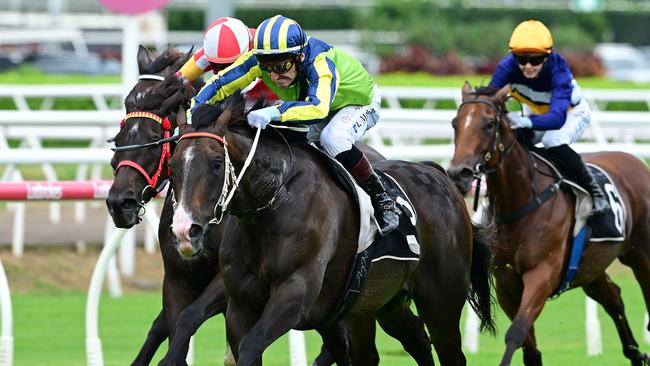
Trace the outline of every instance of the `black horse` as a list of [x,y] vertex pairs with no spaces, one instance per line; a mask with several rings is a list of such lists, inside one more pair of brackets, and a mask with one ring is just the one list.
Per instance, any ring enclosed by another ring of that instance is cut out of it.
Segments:
[[[181,112],[178,121],[181,137],[171,161],[173,190],[176,203],[173,229],[180,246],[197,253],[203,253],[205,239],[220,216],[219,204],[223,204],[238,225],[227,225],[220,250],[220,262],[228,297],[226,319],[228,341],[240,365],[260,364],[263,351],[274,341],[290,329],[318,329],[338,364],[350,364],[341,340],[328,337],[329,325],[324,323],[338,303],[357,249],[360,221],[355,202],[333,179],[321,154],[303,141],[287,143],[284,133],[280,136],[273,131],[264,131],[258,141],[253,130],[245,123],[244,99],[237,94],[218,104],[199,107],[193,115],[193,124],[188,126]],[[366,356],[371,342],[367,340],[368,319],[375,318],[386,332],[399,340],[420,365],[433,365],[428,339],[421,337],[422,321],[412,314],[408,304],[412,298],[428,331],[442,365],[466,365],[462,350],[459,324],[462,308],[469,294],[471,303],[481,318],[482,326],[493,330],[490,295],[488,238],[482,229],[472,224],[461,195],[440,167],[430,164],[380,160],[373,165],[394,177],[410,196],[417,215],[417,233],[422,244],[420,262],[380,261],[371,266],[365,288],[346,318],[350,330],[352,363],[356,365],[373,364]],[[241,180],[232,187],[235,172],[240,175]],[[247,160],[248,153],[257,148],[253,156]]]
[[[111,162],[116,174],[107,201],[107,206],[116,226],[128,229],[140,222],[140,214],[145,205],[164,185],[168,177],[168,160],[174,145],[169,143],[151,144],[165,139],[176,125],[176,113],[179,105],[186,104],[193,93],[193,89],[178,82],[174,77],[166,78],[174,73],[190,55],[168,49],[155,59],[145,47],[139,47],[138,62],[141,78],[125,99],[128,119],[124,120],[120,131],[115,138],[115,143],[119,148]],[[145,341],[133,363],[135,365],[148,365],[160,345],[168,336],[170,340],[169,350],[161,364],[184,364],[190,338],[204,321],[213,316],[225,312],[226,304],[222,279],[219,273],[217,249],[221,238],[221,225],[211,232],[206,248],[200,255],[189,258],[181,256],[169,231],[173,213],[171,201],[166,199],[163,207],[158,235],[165,273],[163,283],[163,308],[154,321]],[[324,350],[315,363],[319,365],[330,365],[332,361],[328,353]],[[362,143],[359,147],[372,159],[381,159],[381,155]],[[374,323],[367,325],[374,335]],[[377,351],[373,349],[374,358],[378,358]]]

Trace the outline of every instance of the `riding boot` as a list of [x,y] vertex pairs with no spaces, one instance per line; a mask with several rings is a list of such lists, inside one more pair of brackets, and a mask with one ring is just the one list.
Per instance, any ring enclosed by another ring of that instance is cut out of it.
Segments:
[[610,207],[607,197],[602,190],[580,156],[571,148],[567,145],[562,145],[547,149],[547,151],[557,159],[566,165],[569,171],[573,173],[577,183],[589,192],[592,198],[593,205],[592,210],[592,215],[596,215],[604,213],[608,211]]
[[397,228],[399,224],[399,212],[394,202],[387,193],[378,176],[373,170],[368,160],[363,153],[354,144],[351,149],[338,154],[336,158],[351,174],[362,189],[370,196],[382,237]]
[[364,182],[358,182],[361,188],[370,196],[380,228],[381,235],[384,236],[398,227],[399,223],[399,215],[394,202],[387,193],[378,176],[373,170],[369,176]]

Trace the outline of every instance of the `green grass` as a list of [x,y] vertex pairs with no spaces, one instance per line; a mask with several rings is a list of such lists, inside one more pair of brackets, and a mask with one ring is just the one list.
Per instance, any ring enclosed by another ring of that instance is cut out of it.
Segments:
[[[13,294],[15,353],[15,366],[49,365],[85,365],[84,324],[85,295],[80,293],[62,293],[46,289],[45,293]],[[546,365],[584,365],[599,366],[626,365],[613,324],[603,311],[599,310],[603,335],[604,352],[602,356],[590,358],[586,356],[584,325],[584,294],[579,290],[564,294],[560,299],[549,302],[537,323],[536,330],[538,342]],[[141,345],[151,322],[160,309],[161,300],[160,293],[133,293],[117,299],[106,296],[102,298],[100,312],[100,336],[102,340],[105,365],[124,365],[129,363]],[[195,366],[221,364],[225,348],[223,317],[219,316],[210,320],[200,329],[195,338]],[[638,285],[629,273],[615,276],[615,281],[621,286],[628,316],[632,329],[645,352],[650,351],[650,346],[643,343],[640,331],[645,308]],[[509,323],[503,313],[497,315],[498,325],[498,336],[494,338],[488,335],[481,335],[479,354],[468,355],[468,365],[497,365],[503,350],[503,336]],[[380,333],[377,340],[382,365],[415,365],[397,342]],[[286,337],[275,342],[265,353],[264,365],[288,365],[288,345]],[[306,339],[308,350],[308,357],[311,361],[318,352],[321,342],[316,332],[308,332]],[[515,354],[513,366],[521,365],[521,351]],[[165,347],[155,356],[156,363],[161,357]]]
[[69,74],[50,74],[44,73],[30,64],[26,63],[14,68],[0,73],[0,84],[64,84],[93,83],[120,83],[122,77],[118,75],[99,75]]

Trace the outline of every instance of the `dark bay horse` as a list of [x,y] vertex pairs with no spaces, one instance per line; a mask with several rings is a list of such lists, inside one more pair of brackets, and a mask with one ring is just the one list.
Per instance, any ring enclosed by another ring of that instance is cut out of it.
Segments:
[[[162,364],[184,364],[190,337],[205,320],[216,314],[224,312],[226,306],[222,279],[218,275],[218,262],[217,247],[210,245],[203,255],[190,261],[179,255],[169,232],[172,215],[171,200],[166,199],[162,212],[158,235],[164,268],[162,309],[154,321],[145,341],[132,365],[148,365],[160,344],[166,339],[170,339],[169,351]],[[126,120],[115,138],[116,147],[121,147],[129,145],[142,146],[162,140],[175,128],[176,113],[180,105],[187,104],[194,93],[192,86],[183,86],[173,75],[192,53],[181,53],[169,48],[156,58],[144,48],[140,47],[138,54],[138,62],[141,78],[125,99],[126,112],[148,112],[150,117],[134,115]],[[164,184],[168,177],[168,161],[173,145],[159,144],[142,148],[115,152],[111,163],[116,172],[107,200],[107,207],[117,227],[129,228],[140,222],[140,210]],[[221,229],[216,229],[207,243],[218,243]],[[129,165],[124,165],[126,161],[130,161]]]
[[[523,346],[524,363],[528,366],[542,364],[541,353],[537,348],[533,324],[541,312],[546,301],[561,283],[569,256],[575,213],[575,199],[563,191],[558,192],[527,215],[512,222],[496,224],[498,239],[493,247],[495,255],[493,272],[495,277],[498,302],[513,322],[505,335],[506,349],[500,365],[509,365],[516,349]],[[448,171],[462,192],[468,192],[474,174],[486,173],[489,203],[488,213],[496,218],[515,213],[556,181],[549,167],[531,154],[519,143],[504,116],[509,86],[497,91],[484,88],[474,91],[467,82],[462,89],[463,101],[453,122],[455,133],[455,153]],[[649,357],[640,351],[631,331],[625,315],[619,287],[611,281],[605,270],[616,257],[632,269],[642,289],[646,304],[650,308],[650,173],[644,162],[631,155],[620,152],[601,152],[583,155],[586,161],[602,167],[614,180],[623,199],[622,205],[627,215],[625,219],[625,242],[591,242],[585,247],[580,268],[571,287],[582,287],[587,295],[602,305],[616,325],[623,347],[623,353],[634,366],[649,365]]]
[[[271,343],[291,329],[318,329],[337,364],[348,365],[350,361],[344,351],[345,346],[328,337],[329,325],[323,323],[331,314],[341,295],[357,249],[360,221],[355,202],[335,181],[329,172],[323,157],[303,140],[287,141],[290,137],[271,128],[262,132],[260,137],[246,124],[243,98],[236,94],[217,104],[201,106],[194,112],[192,125],[187,125],[181,112],[178,120],[181,136],[172,159],[172,184],[175,200],[173,231],[180,245],[201,252],[204,238],[223,213],[216,203],[221,202],[238,225],[226,227],[220,250],[220,262],[228,297],[226,318],[228,339],[239,365],[261,364],[262,353]],[[486,233],[482,228],[472,225],[462,197],[451,181],[439,167],[427,164],[396,161],[380,161],[373,164],[394,177],[410,196],[417,215],[416,227],[421,245],[420,262],[380,261],[372,265],[363,291],[345,320],[350,327],[352,363],[356,365],[375,364],[368,356],[367,320],[375,318],[387,333],[398,339],[419,365],[434,365],[428,338],[419,336],[424,321],[442,365],[466,365],[461,348],[459,325],[462,308],[469,295],[484,327],[493,328],[488,272],[490,259]],[[410,298],[414,301],[422,321],[415,317],[409,308]]]
[[[116,226],[129,229],[141,221],[140,214],[145,205],[164,184],[168,177],[168,161],[173,145],[166,150],[164,144],[150,144],[164,139],[167,131],[176,127],[176,114],[179,106],[188,103],[193,91],[191,87],[184,86],[173,78],[165,79],[179,69],[190,55],[178,52],[170,48],[157,57],[141,46],[138,53],[138,62],[141,78],[124,100],[127,113],[147,112],[153,115],[132,115],[125,121],[115,140],[116,147],[132,146],[137,148],[122,150],[115,153],[111,165],[117,171],[107,201],[107,206]],[[163,294],[163,307],[153,323],[146,340],[134,361],[134,365],[148,365],[159,346],[166,338],[170,339],[169,350],[161,364],[184,364],[190,338],[204,321],[217,314],[225,312],[226,304],[222,278],[219,274],[218,249],[223,225],[217,226],[206,239],[206,246],[199,256],[181,256],[169,230],[173,213],[171,199],[166,199],[162,212],[158,235],[164,267]],[[380,154],[366,145],[358,145],[371,160],[383,158]],[[318,365],[331,365],[331,358],[324,349],[317,361]],[[374,330],[373,323],[368,325],[369,329]],[[165,131],[164,123],[170,123]]]

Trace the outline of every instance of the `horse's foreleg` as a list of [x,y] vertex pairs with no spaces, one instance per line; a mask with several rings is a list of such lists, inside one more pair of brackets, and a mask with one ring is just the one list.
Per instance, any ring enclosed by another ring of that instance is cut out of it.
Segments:
[[150,362],[161,343],[167,338],[168,334],[167,323],[166,325],[164,310],[161,310],[160,312],[153,322],[146,339],[145,342],[134,360],[131,364],[132,366],[141,365],[149,365]]
[[506,349],[499,366],[505,366],[510,365],[514,352],[520,347],[522,347],[529,336],[529,330],[532,326],[542,310],[548,297],[552,293],[557,274],[552,271],[546,266],[540,265],[534,269],[525,273],[522,278],[524,286],[520,304],[511,324],[506,333],[505,337]]
[[633,366],[641,366],[648,365],[650,358],[645,354],[639,351],[638,344],[635,340],[624,312],[624,305],[620,293],[620,288],[612,282],[608,275],[604,273],[593,281],[587,285],[583,286],[585,293],[600,304],[601,304],[608,314],[613,320],[617,329],[623,348],[624,355],[631,360]]
[[270,344],[293,328],[306,316],[305,312],[311,308],[319,292],[322,281],[322,277],[311,275],[311,281],[301,274],[294,273],[276,286],[270,289],[270,296],[259,319],[246,335],[241,338],[238,351],[239,355],[238,366],[256,365],[261,364],[262,355],[264,351]]
[[190,339],[201,324],[214,315],[225,312],[227,305],[222,275],[218,274],[208,285],[199,298],[181,312],[176,322],[176,330],[175,335],[170,343],[169,350],[161,362],[161,364],[171,364],[175,365],[181,363],[186,357],[188,351]]
[[[175,281],[170,279],[166,273],[163,283],[163,308],[165,312],[165,319],[167,324],[169,343],[172,344],[176,333],[176,325],[178,317],[183,310],[196,299],[196,295],[190,288],[189,284],[184,281]],[[185,365],[186,363],[183,356],[181,363],[177,363],[174,365]],[[187,352],[187,347],[183,355]]]

